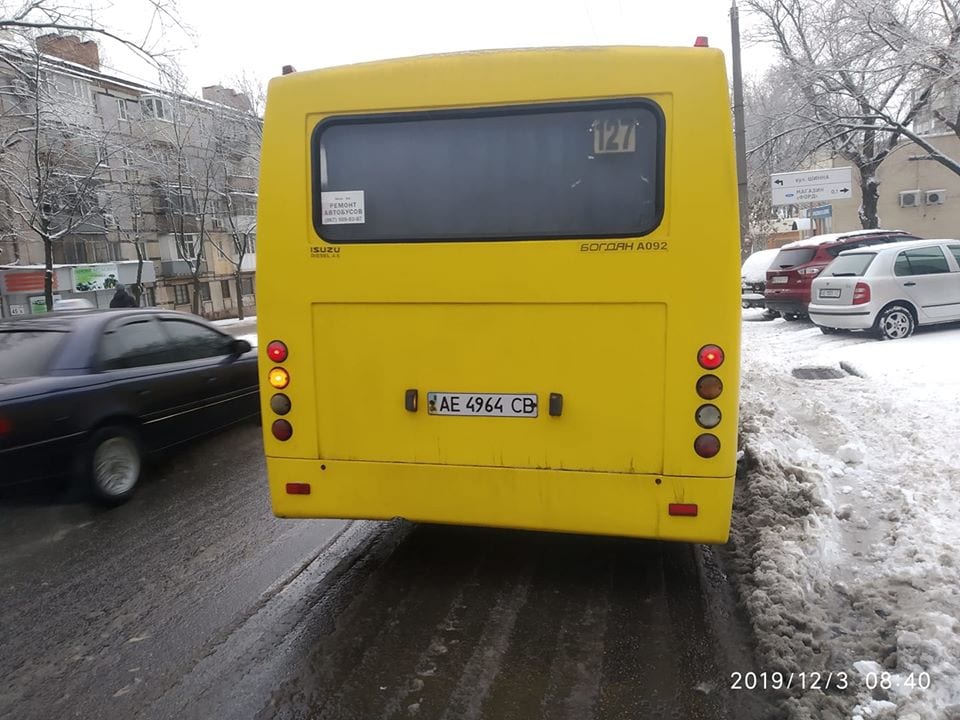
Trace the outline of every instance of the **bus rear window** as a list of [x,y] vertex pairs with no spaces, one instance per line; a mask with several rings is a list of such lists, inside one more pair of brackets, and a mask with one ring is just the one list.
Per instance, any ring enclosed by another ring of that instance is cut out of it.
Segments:
[[319,124],[312,137],[314,227],[321,238],[333,243],[582,238],[641,236],[655,230],[662,216],[664,135],[663,118],[658,106],[647,99],[624,101],[333,118]]

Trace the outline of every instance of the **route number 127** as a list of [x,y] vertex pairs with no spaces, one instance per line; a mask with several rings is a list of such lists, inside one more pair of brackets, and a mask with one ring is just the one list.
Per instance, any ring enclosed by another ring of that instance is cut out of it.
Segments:
[[608,119],[606,120],[595,120],[592,125],[592,129],[595,154],[636,152],[636,122],[631,119]]

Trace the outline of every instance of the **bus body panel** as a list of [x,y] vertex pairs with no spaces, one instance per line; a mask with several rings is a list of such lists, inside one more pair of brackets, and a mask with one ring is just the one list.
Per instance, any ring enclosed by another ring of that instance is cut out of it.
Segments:
[[[617,534],[621,531],[595,522],[563,525],[578,506],[594,502],[595,469],[637,478],[680,478],[688,501],[700,504],[701,518],[669,518],[659,497],[640,490],[614,512],[637,515],[630,534],[660,537],[668,524],[701,525],[705,514],[729,517],[736,458],[739,369],[739,252],[736,183],[728,96],[722,54],[712,49],[588,48],[489,52],[407,59],[295,74],[271,80],[265,119],[258,216],[257,290],[261,378],[274,366],[264,351],[269,340],[282,339],[288,346],[291,439],[281,443],[271,434],[270,386],[263,385],[264,439],[275,511],[283,516],[427,517],[411,510],[465,472],[498,485],[497,495],[475,493],[467,507],[453,510],[454,499],[433,498],[450,515],[431,513],[430,520],[510,526],[500,502],[525,507],[517,527],[542,527],[534,502],[516,504],[503,493],[525,491],[517,473],[536,472],[565,485],[557,500],[572,505],[551,511],[551,528]],[[319,122],[346,115],[566,102],[610,98],[647,98],[663,115],[663,215],[655,229],[639,237],[416,243],[329,243],[319,236],[313,223],[311,139]],[[538,393],[542,409],[537,418],[438,417],[404,410],[404,391],[429,392]],[[696,382],[706,371],[697,364],[697,351],[707,343],[722,346],[727,360],[716,371],[725,392],[713,402],[721,412],[719,455],[702,459],[692,449],[698,433]],[[359,476],[383,491],[392,476],[390,501],[407,496],[403,512],[343,492],[350,480],[331,483],[318,468],[326,461],[368,461],[379,470]],[[306,476],[316,483],[311,496],[285,496],[281,487]],[[551,391],[564,394],[564,415],[549,417],[545,401]],[[342,498],[333,505],[318,504],[327,492]],[[641,519],[656,508],[657,522]],[[567,326],[562,310],[573,312]]]
[[[314,356],[324,359],[316,365],[318,443],[321,457],[359,460],[654,473],[662,472],[663,384],[642,382],[637,379],[663,377],[665,314],[662,304],[587,303],[494,304],[476,303],[390,303],[314,305]],[[428,392],[459,393],[469,403],[477,393],[536,394],[539,400],[535,418],[431,415],[426,405]],[[405,391],[417,390],[420,406],[416,413],[405,409]],[[549,416],[550,393],[562,395],[560,415]]]
[[[343,461],[316,462],[308,460],[267,458],[273,508],[277,517],[294,518],[328,517],[370,519],[401,517],[414,521],[653,538],[698,543],[725,543],[728,537],[734,478],[691,478],[619,473],[567,472],[538,470]],[[667,507],[672,503],[698,502],[698,517],[669,516]],[[309,495],[291,496],[284,491],[285,478],[310,483],[315,490]]]

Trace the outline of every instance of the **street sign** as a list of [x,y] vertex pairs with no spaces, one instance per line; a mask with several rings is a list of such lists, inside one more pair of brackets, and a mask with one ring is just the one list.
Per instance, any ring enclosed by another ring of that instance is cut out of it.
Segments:
[[852,167],[819,169],[786,173],[771,174],[772,205],[786,205],[816,202],[827,200],[834,201],[852,198]]

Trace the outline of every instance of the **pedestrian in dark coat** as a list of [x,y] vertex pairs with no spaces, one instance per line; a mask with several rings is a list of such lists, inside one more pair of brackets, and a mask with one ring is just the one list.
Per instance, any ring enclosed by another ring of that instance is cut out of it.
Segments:
[[126,289],[123,285],[118,285],[114,295],[109,304],[110,308],[115,308],[136,307],[137,304],[134,298]]

